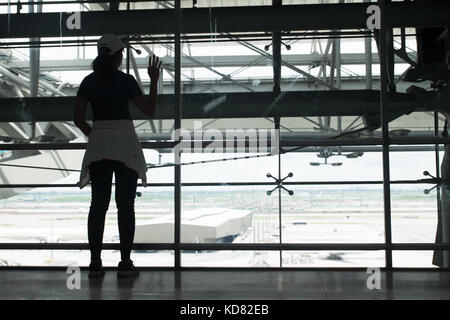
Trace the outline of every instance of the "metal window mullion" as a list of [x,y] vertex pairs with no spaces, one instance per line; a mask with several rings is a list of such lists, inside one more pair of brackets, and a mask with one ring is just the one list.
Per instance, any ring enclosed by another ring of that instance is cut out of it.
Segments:
[[[365,60],[366,80],[366,89],[371,90],[373,85],[372,84],[372,37],[366,37],[364,38],[365,46]],[[369,0],[365,0],[363,1],[367,3],[371,1]]]
[[392,270],[392,246],[391,213],[390,179],[390,177],[389,144],[390,146],[389,135],[388,110],[388,85],[387,62],[387,50],[388,46],[386,10],[386,6],[389,0],[379,0],[381,16],[380,43],[379,49],[380,63],[381,86],[380,95],[380,101],[383,145],[383,181],[384,203],[385,242],[386,246],[385,256],[386,258],[386,266],[387,270]]
[[[437,223],[436,242],[437,244],[440,239],[438,237],[439,233],[443,236],[444,229],[444,225],[442,222],[442,217],[441,192],[441,187],[438,182],[436,189],[437,212],[437,217],[438,221],[441,221],[441,230],[439,230],[439,223]],[[441,176],[440,167],[439,144],[435,144],[435,168],[436,170],[435,175],[438,180]],[[438,113],[436,110],[434,113],[434,131],[436,139],[439,135],[439,118]],[[444,251],[442,257],[443,261],[443,267],[445,267],[445,256]],[[445,241],[440,241],[443,243]],[[436,252],[434,254],[436,257]]]
[[[278,151],[277,149],[278,155],[278,179],[281,180],[281,155],[280,134],[280,128],[281,120],[278,116],[278,118],[275,118],[275,130],[279,133],[277,134],[278,142]],[[282,244],[282,214],[281,189],[279,186],[278,191],[278,200],[279,228],[279,242],[281,246]],[[282,268],[282,251],[280,248],[279,255],[279,263],[280,263],[279,267]]]
[[[275,97],[278,97],[281,91],[281,30],[273,30],[272,35],[272,52],[273,74],[273,79],[274,83],[273,92]],[[275,128],[278,132],[277,136],[278,140],[278,179],[281,180],[281,157],[280,134],[280,128],[281,120],[279,117],[275,119],[274,118]],[[282,243],[282,213],[281,188],[278,188],[278,198],[279,230],[279,240],[280,246]],[[282,0],[272,0],[272,5],[274,8],[278,8],[282,6]],[[282,256],[283,252],[280,248],[279,255],[279,267],[282,268]]]
[[[175,99],[174,121],[175,139],[176,143],[180,141],[179,130],[181,127],[181,22],[182,17],[181,14],[181,7],[180,0],[175,0],[175,6],[174,11],[176,23],[174,50],[175,52],[174,62],[175,70],[175,85],[174,89]],[[181,238],[180,234],[181,232],[181,168],[179,158],[180,160],[180,151],[175,148],[174,185],[174,242],[175,246],[174,259],[174,268],[178,271],[181,267],[181,252],[179,247]]]

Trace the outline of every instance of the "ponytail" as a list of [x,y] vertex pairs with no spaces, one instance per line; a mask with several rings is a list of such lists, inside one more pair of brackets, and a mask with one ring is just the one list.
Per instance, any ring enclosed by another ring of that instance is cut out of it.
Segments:
[[105,78],[109,76],[115,69],[116,64],[120,51],[117,53],[113,55],[109,55],[110,49],[108,48],[102,47],[104,48],[101,48],[98,55],[92,63],[91,67],[96,75],[97,75],[101,78]]

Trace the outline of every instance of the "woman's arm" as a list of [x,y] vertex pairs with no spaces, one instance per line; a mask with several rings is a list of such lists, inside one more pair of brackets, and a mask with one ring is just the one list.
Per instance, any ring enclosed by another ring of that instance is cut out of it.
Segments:
[[88,101],[86,98],[82,97],[77,97],[74,115],[74,122],[77,127],[87,136],[89,136],[91,129],[90,125],[85,121],[85,116],[87,108]]
[[149,65],[147,70],[151,81],[150,84],[150,90],[149,95],[142,95],[135,97],[133,101],[139,110],[150,117],[153,117],[156,108],[157,96],[157,88],[159,76],[159,71],[162,61],[160,61],[158,57],[155,55],[149,58]]

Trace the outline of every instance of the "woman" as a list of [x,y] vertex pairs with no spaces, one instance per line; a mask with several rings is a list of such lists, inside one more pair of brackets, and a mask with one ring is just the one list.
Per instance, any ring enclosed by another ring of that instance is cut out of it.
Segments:
[[[121,260],[118,266],[118,276],[122,277],[139,275],[130,257],[134,236],[135,227],[134,204],[138,177],[146,186],[146,174],[147,168],[142,149],[137,138],[128,108],[128,100],[132,100],[139,110],[150,117],[154,114],[157,96],[157,84],[161,63],[157,56],[149,57],[148,75],[151,81],[149,96],[144,96],[134,77],[118,70],[122,62],[124,45],[116,35],[110,34],[104,34],[97,43],[98,55],[92,64],[93,72],[83,79],[78,90],[74,118],[74,123],[88,138],[89,142],[84,156],[79,184],[82,189],[90,180],[92,196],[88,219],[88,237],[91,256],[91,262],[89,266],[89,277],[95,277],[104,275],[101,257],[102,243],[106,211],[108,210],[111,193],[112,179],[113,172],[115,177],[115,199],[118,210]],[[85,119],[88,101],[92,107],[93,125],[92,129]]]

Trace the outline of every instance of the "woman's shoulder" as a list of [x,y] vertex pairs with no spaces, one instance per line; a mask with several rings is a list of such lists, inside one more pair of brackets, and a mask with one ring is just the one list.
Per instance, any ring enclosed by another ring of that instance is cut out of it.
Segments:
[[115,70],[115,71],[117,75],[121,77],[126,78],[132,77],[132,75],[124,72],[118,69]]
[[83,78],[83,81],[88,81],[94,78],[95,76],[94,72],[92,72],[88,74]]

